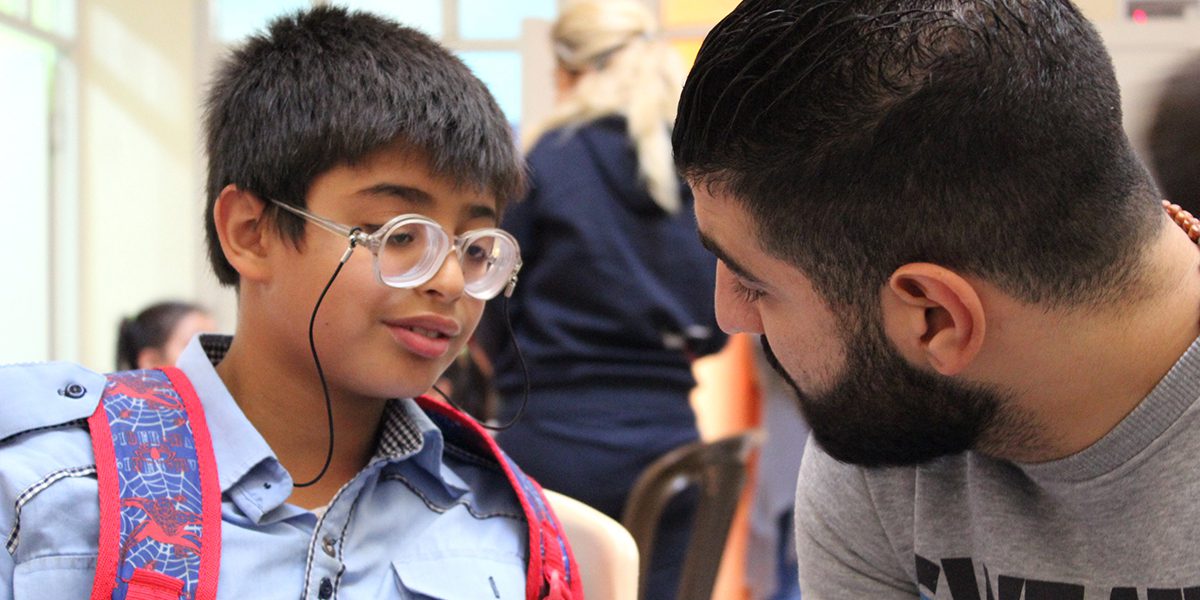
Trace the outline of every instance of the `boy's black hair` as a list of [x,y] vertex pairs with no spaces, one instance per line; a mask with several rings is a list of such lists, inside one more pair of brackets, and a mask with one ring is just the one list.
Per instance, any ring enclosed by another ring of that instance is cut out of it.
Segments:
[[[304,207],[308,190],[314,178],[332,167],[353,163],[395,141],[425,156],[433,174],[493,194],[498,204],[524,193],[524,171],[505,118],[488,90],[460,60],[423,33],[371,14],[324,6],[279,18],[232,53],[217,72],[206,103],[205,127],[208,162],[206,230],[210,261],[220,282],[236,286],[239,276],[222,254],[213,219],[214,203],[223,188],[229,184],[290,205]],[[305,228],[301,219],[269,205],[268,214],[284,237],[298,243]]]
[[1194,214],[1200,214],[1200,54],[1195,54],[1173,72],[1162,91],[1148,135],[1149,163],[1165,198],[1182,206]]
[[673,136],[677,165],[691,183],[737,198],[755,221],[763,248],[799,268],[831,304],[870,310],[892,271],[907,262],[926,261],[987,279],[1021,300],[1063,306],[1093,306],[1138,288],[1140,250],[1163,216],[1147,172],[1133,154],[1122,128],[1120,97],[1109,56],[1095,30],[1067,0],[746,0],[712,30],[702,45],[683,92]]

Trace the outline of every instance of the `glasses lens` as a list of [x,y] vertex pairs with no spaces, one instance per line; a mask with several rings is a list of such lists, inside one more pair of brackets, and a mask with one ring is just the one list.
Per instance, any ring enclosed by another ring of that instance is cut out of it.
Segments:
[[382,241],[378,256],[380,276],[386,285],[397,287],[411,287],[420,284],[429,279],[437,270],[448,249],[449,242],[444,232],[437,225],[418,221],[401,221],[389,230]]
[[466,291],[471,296],[482,299],[489,299],[496,296],[507,284],[519,260],[519,250],[515,240],[506,233],[495,229],[470,231],[460,240],[461,261]]
[[[409,288],[421,285],[430,280],[442,266],[450,248],[450,240],[440,226],[435,223],[412,219],[402,219],[390,228],[382,238],[378,254],[379,275],[386,285],[399,288]],[[520,261],[518,244],[510,235],[498,229],[482,229],[468,232],[456,241],[466,294],[476,298],[489,299],[496,296],[507,284]]]

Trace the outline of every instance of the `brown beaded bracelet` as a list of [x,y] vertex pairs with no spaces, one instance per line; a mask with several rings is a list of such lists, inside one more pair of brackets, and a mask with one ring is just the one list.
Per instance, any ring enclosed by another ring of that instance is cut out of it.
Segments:
[[1200,220],[1187,211],[1182,209],[1179,205],[1171,203],[1164,199],[1162,202],[1164,208],[1173,221],[1181,227],[1188,235],[1191,240],[1196,241],[1200,240]]

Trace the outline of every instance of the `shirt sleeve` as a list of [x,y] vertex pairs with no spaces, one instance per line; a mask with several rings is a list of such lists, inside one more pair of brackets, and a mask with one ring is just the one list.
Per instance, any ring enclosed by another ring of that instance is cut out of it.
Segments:
[[795,516],[799,573],[802,596],[805,600],[846,600],[866,598],[894,600],[912,600],[920,597],[918,590],[901,565],[900,558],[885,530],[862,469],[835,461],[814,442],[808,444],[803,458],[798,485]]

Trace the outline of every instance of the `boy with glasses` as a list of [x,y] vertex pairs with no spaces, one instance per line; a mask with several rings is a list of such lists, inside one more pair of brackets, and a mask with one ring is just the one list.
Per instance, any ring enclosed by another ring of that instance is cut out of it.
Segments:
[[[210,260],[220,282],[238,289],[239,323],[234,337],[198,336],[179,358],[177,371],[103,377],[68,364],[7,368],[0,375],[0,496],[0,598],[81,598],[93,593],[113,598],[468,598],[569,597],[580,590],[568,549],[538,491],[507,459],[488,455],[489,439],[446,405],[409,399],[426,391],[464,346],[479,320],[486,300],[512,289],[521,262],[516,242],[494,226],[505,201],[520,194],[524,181],[506,121],[485,88],[457,59],[424,35],[368,14],[319,8],[280,19],[231,55],[217,74],[205,108],[209,169],[206,223]],[[220,506],[196,499],[217,496]]]

